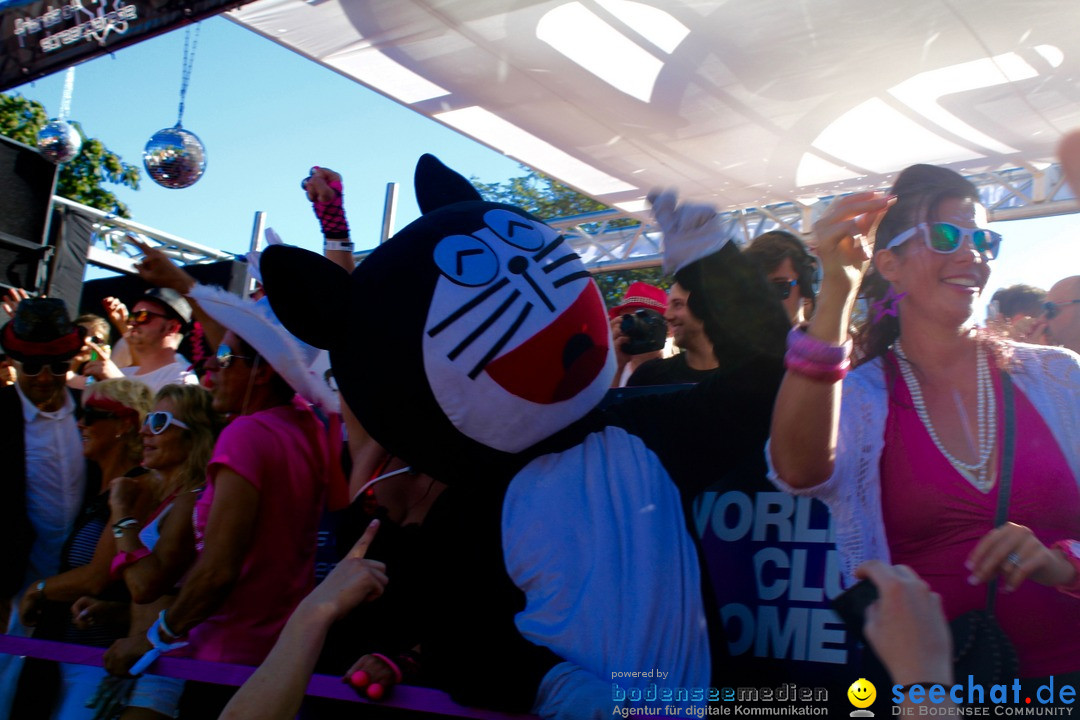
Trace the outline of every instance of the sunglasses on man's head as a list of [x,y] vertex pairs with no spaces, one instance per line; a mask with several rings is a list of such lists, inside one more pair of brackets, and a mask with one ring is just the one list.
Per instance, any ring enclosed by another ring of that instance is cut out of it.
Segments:
[[1070,301],[1054,302],[1050,301],[1043,303],[1043,312],[1047,320],[1053,319],[1059,315],[1063,306],[1074,304],[1080,304],[1080,299],[1075,299]]
[[167,316],[163,314],[144,309],[135,311],[130,314],[127,321],[129,325],[142,325],[148,323],[155,317],[162,318],[167,318]]
[[66,375],[70,368],[70,360],[54,361],[50,361],[27,360],[22,363],[22,374],[27,376],[34,377],[38,376],[47,367],[51,375],[58,376]]
[[227,369],[235,359],[242,359],[251,362],[255,359],[249,356],[236,355],[228,345],[223,343],[218,346],[215,356],[218,365],[223,369]]
[[174,417],[169,411],[157,411],[147,414],[144,425],[153,435],[159,435],[165,431],[170,425],[174,425],[180,428],[186,429],[190,429],[188,425]]
[[944,254],[955,252],[966,240],[970,240],[977,251],[993,261],[998,256],[1002,235],[987,229],[962,227],[946,222],[936,222],[934,223],[921,223],[897,235],[886,245],[885,249],[891,249],[899,246],[917,234],[922,232],[927,247],[934,252]]
[[784,300],[788,299],[790,296],[792,288],[796,286],[797,282],[797,279],[786,280],[781,278],[768,280],[771,286],[779,299]]

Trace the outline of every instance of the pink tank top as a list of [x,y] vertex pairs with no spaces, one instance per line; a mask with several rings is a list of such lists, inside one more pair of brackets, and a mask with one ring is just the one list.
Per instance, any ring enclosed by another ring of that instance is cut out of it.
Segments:
[[[970,585],[964,562],[979,540],[993,528],[999,485],[983,494],[958,473],[934,444],[915,410],[908,389],[891,354],[886,358],[893,368],[884,450],[881,460],[882,510],[892,561],[910,566],[942,596],[948,618],[986,606],[986,584]],[[1014,393],[1016,429],[1014,468],[1007,521],[1029,527],[1045,546],[1064,538],[1080,538],[1080,493],[1062,452],[1045,422],[1018,387]],[[998,588],[996,614],[1002,628],[1017,647],[1022,677],[1036,677],[1080,670],[1080,601],[1028,579],[1013,593]],[[998,411],[998,443],[1001,447],[1003,419],[1000,373],[991,370]]]

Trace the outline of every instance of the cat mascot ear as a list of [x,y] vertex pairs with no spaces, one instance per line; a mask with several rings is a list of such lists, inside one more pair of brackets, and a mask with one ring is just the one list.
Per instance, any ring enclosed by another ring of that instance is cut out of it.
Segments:
[[265,291],[275,314],[287,330],[301,340],[317,348],[329,349],[338,344],[347,333],[343,332],[342,319],[349,311],[349,275],[342,267],[314,252],[287,245],[272,245],[263,252],[260,259],[260,270]]
[[423,154],[418,161],[414,177],[414,183],[418,206],[424,216],[438,209],[458,202],[481,201],[482,197],[476,189],[464,176],[449,168],[431,154]]

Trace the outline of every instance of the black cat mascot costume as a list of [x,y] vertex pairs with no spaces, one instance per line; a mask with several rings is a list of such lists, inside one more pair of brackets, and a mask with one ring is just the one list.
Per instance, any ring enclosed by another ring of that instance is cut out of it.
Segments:
[[[714,344],[720,367],[713,378],[689,390],[641,398],[596,410],[615,374],[608,320],[600,292],[581,262],[559,233],[518,208],[484,201],[465,179],[426,154],[416,167],[416,192],[423,215],[373,252],[351,275],[317,254],[291,247],[271,246],[260,260],[264,284],[276,315],[300,339],[328,351],[341,394],[368,432],[391,453],[449,486],[425,521],[430,594],[422,638],[425,665],[458,702],[560,717],[610,717],[622,691],[658,689],[657,700],[676,688],[710,688],[727,653],[687,519],[693,497],[715,478],[763,448],[782,363],[787,322],[780,306],[723,231],[714,209],[698,205],[677,206],[672,192],[652,200],[665,235],[666,256]],[[651,678],[620,675],[652,671]]]

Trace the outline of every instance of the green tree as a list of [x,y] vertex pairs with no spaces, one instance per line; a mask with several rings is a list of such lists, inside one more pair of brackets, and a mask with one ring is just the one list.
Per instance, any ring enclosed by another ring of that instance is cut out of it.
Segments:
[[[80,124],[70,120],[83,138],[82,146],[77,156],[61,166],[57,183],[57,194],[88,206],[126,218],[131,216],[127,205],[119,200],[114,193],[103,187],[104,182],[121,185],[138,190],[140,175],[139,167],[124,162],[120,156],[110,150],[98,139],[86,137]],[[17,94],[0,94],[0,134],[35,148],[40,129],[48,123],[48,116],[42,104]]]
[[[560,183],[552,178],[522,165],[527,174],[499,183],[478,183],[474,177],[472,181],[484,198],[489,201],[515,205],[542,219],[551,219],[567,217],[605,210],[609,207]],[[636,224],[633,220],[629,224]]]
[[[525,174],[500,183],[481,183],[472,177],[472,182],[486,200],[518,206],[539,218],[550,220],[606,210],[611,208],[541,173],[522,166]],[[665,288],[670,286],[671,280],[665,277],[659,267],[649,267],[605,272],[594,275],[609,308],[620,303],[628,286],[634,281],[642,281]],[[609,223],[608,227],[613,228],[633,227],[639,224],[635,219],[620,219]]]

